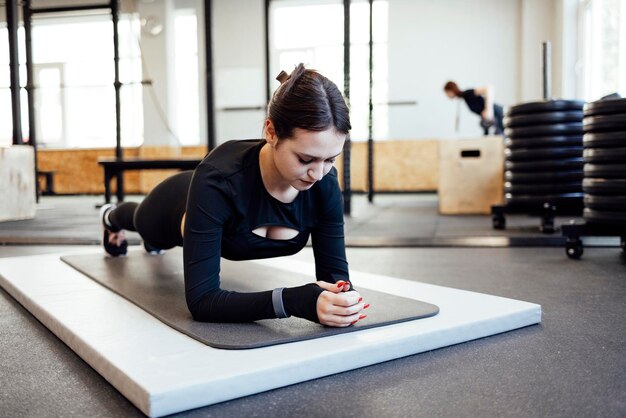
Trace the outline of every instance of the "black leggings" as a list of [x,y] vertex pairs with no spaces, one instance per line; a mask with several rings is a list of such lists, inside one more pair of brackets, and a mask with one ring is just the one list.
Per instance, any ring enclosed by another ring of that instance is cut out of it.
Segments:
[[123,202],[110,212],[109,221],[115,230],[124,229],[138,232],[141,236],[150,246],[160,249],[167,249],[183,245],[183,239],[180,228],[185,211],[189,186],[194,171],[186,171],[171,176],[156,186],[140,204],[133,202]]

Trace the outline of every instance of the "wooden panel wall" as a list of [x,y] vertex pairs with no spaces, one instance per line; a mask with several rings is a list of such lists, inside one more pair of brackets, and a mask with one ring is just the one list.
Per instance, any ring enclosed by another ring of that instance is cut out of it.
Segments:
[[[197,147],[185,147],[181,148],[167,147],[140,147],[138,157],[149,158],[199,158],[203,158],[206,154],[206,146]],[[148,170],[140,171],[140,191],[145,194],[166,178],[179,171],[178,170]]]
[[[374,154],[374,167],[375,187],[376,191],[433,191],[437,189],[439,168],[438,155],[438,140],[395,140],[375,143]],[[37,152],[40,170],[56,170],[55,181],[55,190],[57,194],[100,194],[104,192],[103,179],[103,169],[96,163],[99,157],[114,157],[114,149],[47,150],[43,149]],[[126,157],[188,157],[203,158],[206,154],[206,146],[176,148],[166,147],[150,147],[128,148],[123,151]],[[174,170],[145,170],[143,171],[130,171],[125,174],[125,188],[127,193],[146,193],[163,179],[177,171]],[[352,143],[351,166],[352,190],[364,192],[367,188],[367,144],[363,142]],[[340,156],[336,165],[341,178],[343,165]]]
[[[55,192],[59,194],[99,194],[104,192],[103,177],[103,169],[97,165],[97,159],[101,157],[114,157],[115,153],[114,149],[106,149],[49,150],[42,149],[38,150],[38,165],[40,170],[56,170],[54,181]],[[139,172],[129,172],[125,177],[125,188],[128,193],[139,193]],[[136,157],[138,152],[137,148],[124,149],[124,155],[130,157]]]
[[[38,150],[38,162],[40,170],[56,170],[54,181],[55,193],[60,194],[104,194],[103,169],[97,163],[98,158],[105,157],[114,157],[114,150],[109,148],[104,149]],[[157,184],[177,170],[146,170],[142,171],[127,171],[124,176],[126,193],[146,193]],[[124,148],[124,157],[140,157],[151,158],[177,156],[202,158],[206,153],[206,147],[187,147],[183,148],[159,147]],[[111,186],[115,190],[115,180]]]
[[[439,140],[396,140],[392,141],[377,142],[374,145],[374,190],[379,191],[433,191],[437,190],[439,169],[438,150]],[[351,149],[351,188],[355,191],[367,191],[367,142],[354,142]],[[340,177],[341,184],[343,162],[339,159],[336,164]]]

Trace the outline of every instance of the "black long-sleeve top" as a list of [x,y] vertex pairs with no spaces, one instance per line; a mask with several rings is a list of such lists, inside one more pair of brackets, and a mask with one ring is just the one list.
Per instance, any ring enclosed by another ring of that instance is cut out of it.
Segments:
[[463,92],[462,96],[466,103],[469,109],[474,113],[481,115],[485,108],[485,98],[481,96],[476,94],[474,89],[470,89]]
[[[265,141],[253,140],[241,140],[224,143],[208,155],[195,170],[189,190],[184,231],[184,274],[187,305],[195,320],[215,322],[245,322],[276,317],[272,300],[272,290],[250,293],[228,291],[220,288],[220,257],[232,260],[260,259],[295,254],[305,246],[311,235],[317,279],[333,283],[342,280],[349,280],[348,266],[345,253],[342,201],[335,168],[306,191],[300,191],[292,203],[282,203],[268,193],[262,182],[258,155]],[[318,321],[316,310],[317,299],[323,289],[313,283],[282,290],[283,305],[287,314]],[[251,231],[262,226],[284,226],[299,231],[298,235],[288,240],[278,240],[259,236]]]

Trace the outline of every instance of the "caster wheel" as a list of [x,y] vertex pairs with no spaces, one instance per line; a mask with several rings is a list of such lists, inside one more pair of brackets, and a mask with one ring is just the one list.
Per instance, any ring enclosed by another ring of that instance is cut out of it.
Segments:
[[506,228],[506,218],[502,215],[493,215],[492,218],[492,225],[494,229],[499,230],[505,230]]
[[584,251],[582,242],[579,238],[575,240],[569,241],[566,244],[566,252],[567,256],[571,259],[580,259],[583,254]]

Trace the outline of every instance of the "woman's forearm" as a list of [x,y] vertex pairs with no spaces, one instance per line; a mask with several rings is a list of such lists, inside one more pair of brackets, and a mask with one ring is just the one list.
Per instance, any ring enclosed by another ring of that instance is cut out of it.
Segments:
[[[217,289],[206,293],[194,303],[187,303],[194,320],[202,322],[250,322],[265,319],[272,319],[278,317],[272,297],[273,290],[246,293],[229,291],[221,289]],[[311,321],[318,322],[316,309],[317,299],[324,290],[314,283],[301,286],[282,289],[282,303],[287,315],[300,317]]]
[[188,301],[188,307],[194,319],[201,322],[250,322],[263,319],[270,319],[276,317],[272,302],[272,291],[246,293],[229,291],[221,289],[217,289],[206,293],[199,298],[194,302]]

